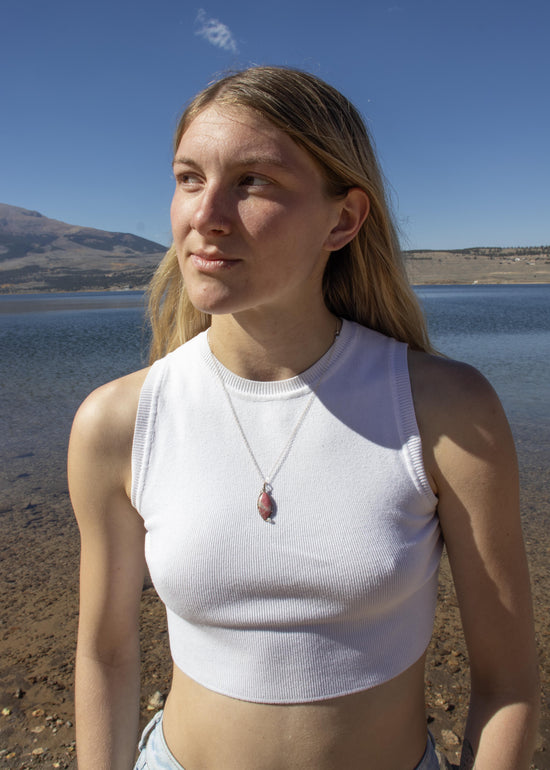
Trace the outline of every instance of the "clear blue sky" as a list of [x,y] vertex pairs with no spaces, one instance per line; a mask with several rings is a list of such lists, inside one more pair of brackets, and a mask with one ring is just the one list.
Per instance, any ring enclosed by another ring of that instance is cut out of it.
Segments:
[[461,248],[478,245],[550,245],[550,0],[279,0],[266,3],[256,0],[178,0],[2,0],[0,11],[0,111],[0,202],[40,211],[47,216],[75,224],[133,233],[167,244],[170,240],[168,209],[172,192],[171,137],[184,103],[222,70],[254,64],[282,64],[307,69],[332,83],[353,100],[369,122],[386,176],[390,181],[404,248]]

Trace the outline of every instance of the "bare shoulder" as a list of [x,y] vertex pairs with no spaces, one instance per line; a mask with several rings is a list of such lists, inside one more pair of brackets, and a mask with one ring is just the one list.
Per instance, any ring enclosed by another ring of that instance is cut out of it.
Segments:
[[499,464],[501,471],[506,468],[512,471],[516,464],[515,450],[509,425],[500,401],[493,387],[479,371],[468,364],[420,352],[409,351],[409,370],[416,414],[423,445],[426,468],[432,479],[440,478],[436,485],[441,487],[442,475],[448,478],[467,465],[470,473],[489,462]]
[[129,489],[131,482],[131,454],[135,422],[141,389],[150,368],[145,368],[99,387],[88,396],[77,411],[73,424],[69,445],[68,464],[69,485],[72,495],[76,496],[77,490],[93,487],[94,492],[112,493],[117,489],[129,495]]
[[425,411],[427,407],[436,411],[441,409],[446,413],[451,406],[454,410],[464,408],[470,410],[478,408],[484,409],[492,404],[498,403],[498,397],[489,382],[476,368],[463,362],[417,351],[409,351],[409,369],[415,404],[419,408]]
[[117,445],[125,444],[132,437],[141,389],[150,368],[150,366],[110,382],[97,388],[86,398],[77,411],[73,425],[73,434],[85,434],[91,443],[99,441],[105,450],[107,442]]
[[507,422],[499,399],[491,384],[475,367],[462,362],[416,351],[409,351],[409,370],[415,407],[421,428],[428,436],[450,431],[458,437],[462,431],[468,431],[474,425],[485,434],[486,430],[507,428]]

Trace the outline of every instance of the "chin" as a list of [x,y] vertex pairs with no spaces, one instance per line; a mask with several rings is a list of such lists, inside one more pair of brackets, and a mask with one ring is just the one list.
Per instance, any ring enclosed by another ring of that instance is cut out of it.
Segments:
[[236,310],[236,303],[226,294],[207,292],[190,292],[188,289],[188,297],[194,307],[200,312],[211,315],[220,315],[232,313]]

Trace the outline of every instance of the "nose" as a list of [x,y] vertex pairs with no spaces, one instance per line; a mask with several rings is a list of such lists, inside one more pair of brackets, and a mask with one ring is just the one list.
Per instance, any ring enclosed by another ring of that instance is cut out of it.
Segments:
[[227,234],[230,230],[230,220],[228,203],[226,194],[220,186],[212,184],[204,187],[201,193],[196,197],[194,209],[191,218],[190,226],[202,235],[214,234],[219,235]]

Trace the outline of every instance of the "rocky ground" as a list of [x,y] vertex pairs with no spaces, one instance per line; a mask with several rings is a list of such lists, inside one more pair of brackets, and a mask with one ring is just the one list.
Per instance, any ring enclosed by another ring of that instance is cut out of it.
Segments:
[[[2,545],[1,578],[4,589],[0,594],[0,768],[76,768],[73,705],[74,654],[77,620],[78,536],[66,493],[47,494],[39,490],[27,497],[23,505],[17,502],[17,497],[7,494],[0,510],[0,534]],[[456,603],[447,565],[444,559],[441,573],[440,600],[427,668],[427,717],[431,730],[451,763],[457,763],[468,703],[468,666]],[[527,489],[524,504],[526,542],[531,566],[543,689],[543,714],[537,748],[532,767],[538,770],[550,770],[550,717],[547,706],[550,678],[549,648],[550,622],[548,610],[550,536],[547,524],[550,514],[548,499],[544,492],[549,476],[524,472],[524,485]],[[143,683],[142,690],[142,724],[146,722],[166,694],[169,684],[170,668],[164,611],[151,586],[146,584],[143,591],[142,614]]]

